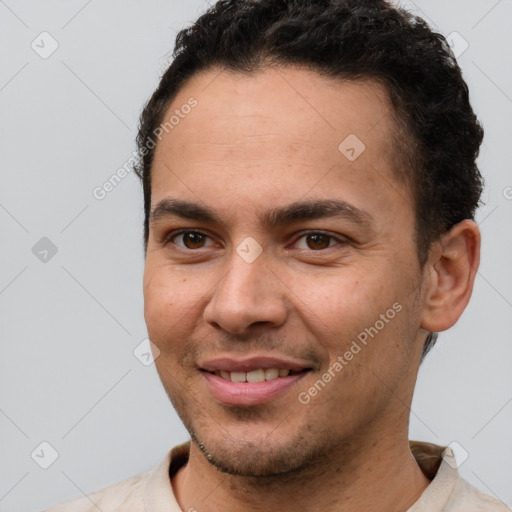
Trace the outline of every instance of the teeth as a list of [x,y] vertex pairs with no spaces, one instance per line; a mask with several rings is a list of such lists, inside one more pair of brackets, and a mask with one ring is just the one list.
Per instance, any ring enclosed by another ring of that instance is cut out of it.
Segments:
[[231,381],[234,382],[245,382],[246,380],[246,373],[244,372],[231,372],[230,377],[231,375]]
[[277,369],[267,369],[265,372],[265,380],[272,380],[278,377],[279,375],[279,370]]
[[248,372],[234,372],[222,371],[218,372],[223,379],[238,383],[245,382],[260,382],[273,380],[279,377],[287,377],[290,373],[290,369],[282,369],[272,368],[270,369],[260,369]]
[[260,382],[265,381],[265,374],[264,370],[259,369],[261,370],[250,371],[252,372],[247,372],[246,379],[247,377],[247,382]]

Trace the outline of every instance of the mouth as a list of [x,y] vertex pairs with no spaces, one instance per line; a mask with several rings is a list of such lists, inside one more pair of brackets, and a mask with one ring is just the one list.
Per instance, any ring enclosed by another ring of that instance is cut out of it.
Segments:
[[298,371],[286,368],[270,368],[266,369],[258,369],[247,372],[235,371],[216,370],[208,373],[218,376],[225,380],[232,382],[241,383],[245,382],[252,383],[264,382],[286,377],[290,375],[295,375],[302,372],[310,371],[310,368],[306,368]]
[[224,405],[237,406],[253,406],[267,403],[290,394],[293,388],[301,380],[313,369],[313,365],[292,360],[264,357],[236,360],[228,357],[214,360],[204,363],[199,367],[208,391],[216,400]]

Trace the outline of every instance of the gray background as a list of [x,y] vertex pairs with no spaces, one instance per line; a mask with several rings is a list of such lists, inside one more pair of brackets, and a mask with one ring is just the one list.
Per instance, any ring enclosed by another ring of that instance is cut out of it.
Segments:
[[[132,353],[146,336],[143,311],[142,193],[136,177],[132,173],[102,200],[95,199],[91,191],[105,182],[132,155],[139,111],[153,90],[170,54],[176,32],[206,8],[206,0],[169,1],[73,0],[64,1],[0,0],[0,104],[1,108],[0,267],[0,512],[35,512],[56,503],[92,491],[152,467],[170,447],[188,438],[163,390],[153,366],[145,366]],[[487,183],[483,206],[478,217],[483,234],[482,262],[470,305],[455,328],[441,335],[438,344],[421,368],[411,416],[411,438],[443,444],[457,441],[470,456],[459,467],[463,478],[512,506],[512,435],[512,374],[510,370],[512,313],[512,248],[510,223],[512,206],[512,177],[510,162],[512,98],[512,2],[508,0],[465,1],[419,0],[405,3],[446,35],[458,32],[457,52],[470,45],[458,58],[470,87],[472,102],[487,132],[479,162]],[[45,59],[31,47],[33,40],[39,52],[51,50],[52,39],[38,34],[46,30],[60,46]],[[42,442],[49,442],[59,454],[57,460],[46,470],[39,465],[50,462],[51,452]]]

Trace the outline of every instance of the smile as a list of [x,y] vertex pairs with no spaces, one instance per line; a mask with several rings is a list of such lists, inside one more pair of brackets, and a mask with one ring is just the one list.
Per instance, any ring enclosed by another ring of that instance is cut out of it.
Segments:
[[259,369],[247,372],[231,372],[222,370],[220,371],[212,372],[216,375],[219,376],[228,381],[241,383],[246,382],[254,383],[273,380],[282,377],[286,377],[290,374],[299,373],[289,369],[268,368],[270,369]]
[[292,371],[288,369],[273,369],[260,369],[247,372],[239,372],[217,371],[213,372],[201,371],[207,389],[210,395],[223,405],[245,407],[267,404],[279,398],[285,397],[292,388],[309,373],[310,368],[298,371]]

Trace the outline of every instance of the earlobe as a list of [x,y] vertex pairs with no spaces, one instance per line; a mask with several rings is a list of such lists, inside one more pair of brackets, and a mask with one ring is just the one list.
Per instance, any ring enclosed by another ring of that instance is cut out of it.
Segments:
[[421,327],[432,332],[444,331],[454,325],[468,304],[473,288],[474,281],[479,264],[481,235],[477,224],[470,220],[463,220],[441,236],[440,240],[434,243],[430,253],[429,260],[425,267],[426,291],[421,323]]

